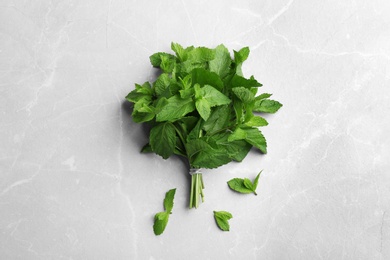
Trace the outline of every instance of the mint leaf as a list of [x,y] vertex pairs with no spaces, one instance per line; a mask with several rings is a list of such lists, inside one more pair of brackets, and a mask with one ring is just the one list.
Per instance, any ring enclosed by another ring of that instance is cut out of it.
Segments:
[[182,98],[178,95],[176,95],[166,100],[166,102],[157,105],[159,111],[156,116],[156,120],[159,122],[164,121],[170,121],[172,122],[177,120],[183,117],[194,110],[195,106],[193,100],[190,98]]
[[228,126],[231,116],[231,112],[230,108],[226,105],[222,105],[214,108],[211,113],[210,117],[205,121],[203,125],[203,129],[208,133],[206,134],[212,134],[212,133],[224,128]]
[[166,61],[169,60],[175,60],[175,56],[174,55],[162,52],[158,52],[150,56],[150,60],[151,64],[155,67],[160,67],[163,59],[164,60]]
[[201,98],[197,100],[196,101],[195,105],[197,110],[202,118],[206,121],[209,117],[211,112],[211,108],[209,103],[206,98]]
[[255,191],[257,189],[259,178],[262,172],[261,170],[256,177],[253,183],[253,190]]
[[202,68],[196,68],[191,71],[192,78],[192,82],[195,86],[195,82],[201,86],[208,85],[210,85],[214,87],[219,90],[221,90],[224,86],[224,84],[220,77],[215,73]]
[[169,218],[169,213],[167,212],[160,212],[156,214],[154,218],[154,223],[153,228],[155,236],[156,235],[161,235],[164,231],[167,225]]
[[236,63],[242,63],[248,58],[250,51],[249,47],[245,47],[243,48],[238,51],[234,51],[234,59]]
[[216,47],[215,51],[215,59],[211,60],[209,63],[209,67],[211,72],[215,72],[217,74],[222,78],[223,78],[229,73],[230,67],[232,61],[228,50],[225,46],[221,44]]
[[260,87],[263,85],[257,81],[253,76],[249,79],[247,79],[243,77],[238,75],[234,75],[231,82],[233,88],[238,87],[252,88],[253,87]]
[[177,189],[171,189],[166,193],[164,201],[164,207],[167,212],[171,213],[173,208],[174,202],[173,202],[176,190]]
[[256,176],[256,177],[253,182],[253,183],[247,178],[242,179],[240,178],[235,178],[228,181],[227,183],[230,189],[231,189],[237,192],[245,194],[253,193],[256,195],[257,195],[256,191],[258,184],[259,178],[262,171]]
[[278,111],[283,105],[277,101],[268,99],[264,99],[254,103],[254,106],[253,111],[259,112],[270,113],[274,113]]
[[205,85],[201,90],[202,95],[209,103],[211,107],[229,104],[231,101],[229,98],[213,87],[209,85]]
[[247,103],[252,102],[254,99],[254,94],[251,90],[244,87],[236,87],[232,89],[232,90],[236,97],[240,99],[242,102]]
[[233,190],[239,192],[239,193],[248,194],[253,192],[253,190],[246,187],[244,183],[244,179],[239,178],[236,178],[232,179],[227,182],[229,187]]
[[153,151],[159,155],[166,159],[171,155],[175,152],[174,151],[176,143],[176,135],[175,128],[172,123],[168,122],[164,122],[166,123],[161,123],[152,128],[150,132],[150,144]]
[[251,127],[256,127],[267,126],[268,124],[268,122],[263,117],[257,116],[252,116],[249,120],[245,122],[245,125]]
[[172,213],[172,209],[174,204],[173,200],[175,195],[176,189],[172,189],[165,193],[164,204],[165,211],[155,214],[153,228],[155,235],[159,235],[163,233],[167,225],[169,219],[169,215]]
[[232,214],[226,211],[213,211],[215,220],[217,224],[218,227],[223,231],[228,231],[230,230],[230,226],[228,220],[231,220],[229,219],[233,218]]

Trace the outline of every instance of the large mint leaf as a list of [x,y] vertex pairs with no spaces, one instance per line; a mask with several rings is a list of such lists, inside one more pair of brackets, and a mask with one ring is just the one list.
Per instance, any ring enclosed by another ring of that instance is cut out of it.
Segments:
[[158,124],[151,129],[150,134],[150,140],[149,142],[153,151],[159,155],[166,159],[171,155],[174,153],[175,146],[176,142],[176,135],[175,128],[172,123],[168,122],[166,122]]
[[216,47],[215,51],[215,58],[209,62],[209,65],[210,71],[214,72],[220,76],[222,78],[223,78],[228,74],[230,70],[231,60],[230,54],[228,50],[225,46],[221,44]]
[[181,98],[180,95],[176,95],[166,100],[158,103],[157,108],[156,108],[158,112],[156,116],[156,120],[159,122],[164,121],[170,121],[172,122],[177,120],[183,117],[187,114],[191,112],[195,109],[195,106],[193,101],[192,98]]

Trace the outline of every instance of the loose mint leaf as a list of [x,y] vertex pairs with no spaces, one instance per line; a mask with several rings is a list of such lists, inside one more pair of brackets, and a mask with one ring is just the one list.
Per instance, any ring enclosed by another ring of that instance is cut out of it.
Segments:
[[229,231],[230,227],[228,220],[229,220],[234,217],[232,215],[232,214],[226,211],[213,211],[215,220],[216,222],[218,227],[223,231]]
[[230,70],[230,66],[232,61],[228,50],[225,46],[221,44],[221,45],[217,46],[215,50],[215,58],[209,62],[209,67],[211,72],[215,72],[217,74],[222,78],[223,78],[228,74]]
[[169,122],[166,122],[158,124],[151,129],[150,134],[150,144],[153,151],[159,155],[166,159],[171,155],[175,152],[174,151],[176,143],[176,135],[175,128],[172,123]]
[[268,122],[263,117],[257,116],[252,116],[246,123],[245,121],[245,125],[251,127],[256,127],[267,126],[268,124]]
[[202,68],[196,68],[191,71],[192,79],[192,84],[197,84],[201,85],[199,86],[210,85],[214,87],[218,90],[222,89],[224,85],[223,82],[219,76],[215,73]]
[[238,98],[243,102],[245,103],[249,103],[253,101],[254,99],[254,95],[252,91],[251,90],[244,87],[236,87],[232,89],[233,92],[236,96]]
[[255,191],[257,189],[259,178],[262,172],[261,170],[256,177],[253,183],[253,190]]
[[268,99],[264,99],[258,102],[255,102],[254,106],[253,111],[259,112],[270,113],[274,113],[278,111],[283,105],[277,101]]
[[156,120],[159,122],[166,121],[170,121],[172,122],[177,120],[183,117],[194,110],[195,106],[193,100],[190,98],[181,98],[180,95],[176,95],[166,100],[164,104],[163,102],[157,104],[157,110],[159,111],[156,116]]
[[240,178],[236,178],[232,179],[227,182],[228,186],[233,190],[240,193],[246,194],[253,193],[256,195],[257,195],[256,191],[258,184],[259,178],[262,171],[256,176],[256,177],[253,182],[253,183],[247,178],[242,179]]
[[174,203],[174,198],[176,190],[177,189],[171,189],[166,193],[164,201],[164,207],[166,212],[171,213]]
[[154,223],[153,228],[155,236],[156,235],[161,235],[164,231],[167,225],[169,218],[169,213],[167,212],[160,212],[156,214],[154,218]]
[[239,178],[236,178],[229,180],[227,183],[230,188],[235,191],[240,193],[247,194],[251,193],[254,191],[245,186],[244,181],[243,179]]
[[153,228],[155,235],[159,235],[163,233],[167,225],[169,218],[169,216],[172,212],[173,207],[174,203],[174,198],[176,190],[177,189],[171,189],[165,194],[164,205],[165,210],[166,211],[155,214]]

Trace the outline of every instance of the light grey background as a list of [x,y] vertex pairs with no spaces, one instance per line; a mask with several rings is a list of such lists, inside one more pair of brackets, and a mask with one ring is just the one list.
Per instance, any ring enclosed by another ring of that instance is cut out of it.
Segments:
[[[390,259],[390,28],[390,4],[387,0],[305,1],[301,0],[279,1],[188,1],[182,0],[154,1],[103,0],[73,1],[18,1],[2,0],[0,7],[0,259]],[[155,79],[155,71],[149,64],[148,56],[157,51],[169,51],[171,41],[187,45],[214,47],[223,42],[230,50],[250,46],[251,54],[243,69],[245,76],[253,75],[265,86],[260,90],[271,93],[285,105],[278,113],[267,117],[270,125],[262,129],[269,143],[269,154],[263,155],[253,152],[241,163],[233,163],[204,174],[206,202],[197,210],[187,210],[189,179],[185,165],[175,157],[166,161],[157,156],[138,153],[146,139],[143,127],[132,122],[124,97],[136,84]],[[174,210],[164,235],[157,237],[152,232],[153,215],[161,209],[165,191],[177,187]],[[235,194],[227,188],[226,181],[234,177],[253,177],[263,168],[257,196]],[[230,232],[221,232],[214,223],[212,210],[227,210],[233,214]]]

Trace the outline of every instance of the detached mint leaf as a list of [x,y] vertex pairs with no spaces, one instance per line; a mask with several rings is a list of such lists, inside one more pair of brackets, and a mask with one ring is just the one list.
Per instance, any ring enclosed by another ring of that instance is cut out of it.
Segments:
[[169,213],[167,212],[160,212],[156,214],[154,218],[154,223],[153,228],[155,236],[156,235],[161,235],[164,231],[167,225],[169,218]]
[[247,188],[244,183],[244,179],[239,178],[236,178],[232,179],[227,182],[229,187],[233,190],[240,193],[247,194],[254,192],[252,190],[252,189]]
[[256,177],[253,183],[253,190],[255,191],[257,189],[259,178],[262,172],[261,170]]
[[242,179],[240,178],[235,178],[228,181],[227,183],[230,189],[231,189],[237,192],[245,194],[253,193],[256,195],[257,195],[256,191],[258,184],[259,178],[262,171],[256,176],[256,177],[253,182],[253,183],[247,178]]
[[229,219],[233,218],[232,214],[226,211],[213,211],[215,220],[217,224],[218,227],[223,231],[228,231],[230,230],[230,226],[228,220],[231,220]]
[[174,198],[176,190],[176,188],[170,190],[166,193],[164,201],[164,205],[165,211],[171,213],[173,208],[174,202]]
[[166,211],[155,214],[153,228],[155,235],[159,235],[163,233],[167,225],[169,219],[169,215],[172,213],[172,209],[174,204],[173,202],[176,190],[177,189],[172,189],[165,193],[164,206],[165,210]]

